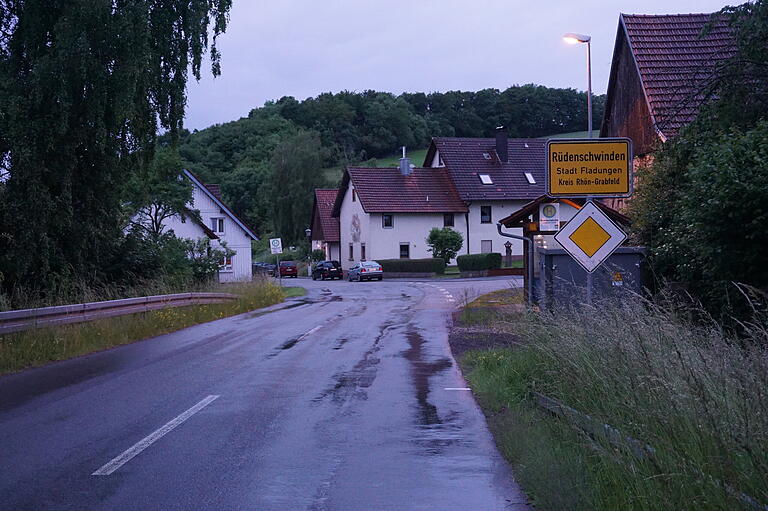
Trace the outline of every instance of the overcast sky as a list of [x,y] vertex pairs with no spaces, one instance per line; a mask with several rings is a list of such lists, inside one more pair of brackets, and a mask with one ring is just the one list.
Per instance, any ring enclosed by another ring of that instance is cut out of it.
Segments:
[[587,88],[586,45],[569,46],[561,40],[562,33],[573,32],[592,35],[593,92],[603,94],[606,90],[619,13],[645,14],[713,12],[725,6],[724,0],[406,0],[278,0],[234,0],[229,29],[220,39],[222,75],[214,80],[208,71],[199,83],[190,81],[185,127],[193,130],[237,119],[268,101],[291,95],[300,100],[324,92],[376,90],[392,92],[503,89],[515,84],[535,83],[553,87]]

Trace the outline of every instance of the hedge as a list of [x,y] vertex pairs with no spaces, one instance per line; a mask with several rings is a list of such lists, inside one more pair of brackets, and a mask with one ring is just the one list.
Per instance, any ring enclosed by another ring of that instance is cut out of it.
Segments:
[[377,259],[376,261],[381,265],[384,272],[388,272],[405,273],[409,272],[428,273],[436,273],[440,274],[444,273],[446,265],[445,261],[441,258],[425,258],[423,259]]
[[460,271],[480,271],[484,270],[497,269],[501,267],[502,259],[501,253],[485,253],[479,254],[462,255],[457,257],[457,263]]

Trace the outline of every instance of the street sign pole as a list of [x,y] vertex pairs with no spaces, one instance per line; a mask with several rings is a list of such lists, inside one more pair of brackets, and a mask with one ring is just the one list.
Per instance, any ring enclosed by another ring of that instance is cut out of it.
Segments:
[[[593,278],[593,272],[587,272],[586,279],[586,302],[588,305],[592,305]],[[592,203],[592,198],[588,197],[585,202],[585,206]]]

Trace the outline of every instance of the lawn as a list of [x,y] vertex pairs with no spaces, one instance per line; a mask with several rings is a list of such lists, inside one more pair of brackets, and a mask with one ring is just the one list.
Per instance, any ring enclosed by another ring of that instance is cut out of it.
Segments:
[[[402,154],[398,152],[397,154],[388,157],[376,159],[375,158],[356,164],[356,166],[367,167],[397,167]],[[342,175],[342,166],[338,166],[321,169],[321,173],[325,176],[328,186],[333,187],[337,187]],[[407,152],[407,154],[413,164],[418,167],[422,167],[428,149],[421,149]]]

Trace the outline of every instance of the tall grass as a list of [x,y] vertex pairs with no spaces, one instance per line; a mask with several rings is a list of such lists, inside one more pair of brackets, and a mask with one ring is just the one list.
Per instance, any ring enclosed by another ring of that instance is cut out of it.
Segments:
[[58,360],[62,360],[182,329],[189,326],[226,317],[281,302],[286,296],[284,289],[272,281],[261,280],[248,283],[228,285],[223,290],[240,295],[239,300],[218,304],[208,304],[164,309],[84,323],[29,330],[0,336],[0,374],[8,373]]
[[0,311],[32,308],[109,300],[185,292],[212,291],[217,291],[230,286],[225,284],[220,284],[214,281],[201,282],[191,278],[175,278],[160,277],[153,279],[135,279],[129,282],[119,283],[102,283],[97,280],[77,279],[79,280],[65,279],[48,283],[48,287],[43,292],[22,286],[16,287],[6,292],[0,291]]
[[[520,349],[473,352],[464,359],[470,370],[469,378],[480,398],[491,412],[513,411],[499,414],[507,424],[497,427],[497,439],[515,464],[526,464],[521,470],[542,508],[607,509],[751,509],[739,496],[745,493],[763,504],[768,503],[768,320],[760,316],[744,328],[744,336],[735,339],[700,312],[637,300],[549,312],[529,312],[505,317],[500,323],[528,343]],[[530,398],[532,390],[546,394],[655,448],[655,456],[641,461],[536,410]],[[542,477],[548,462],[563,465],[562,473],[581,483],[569,489]],[[505,430],[517,431],[513,445],[503,445]],[[551,452],[568,451],[573,461],[555,460]],[[546,494],[555,491],[571,495],[570,499],[554,501]]]

